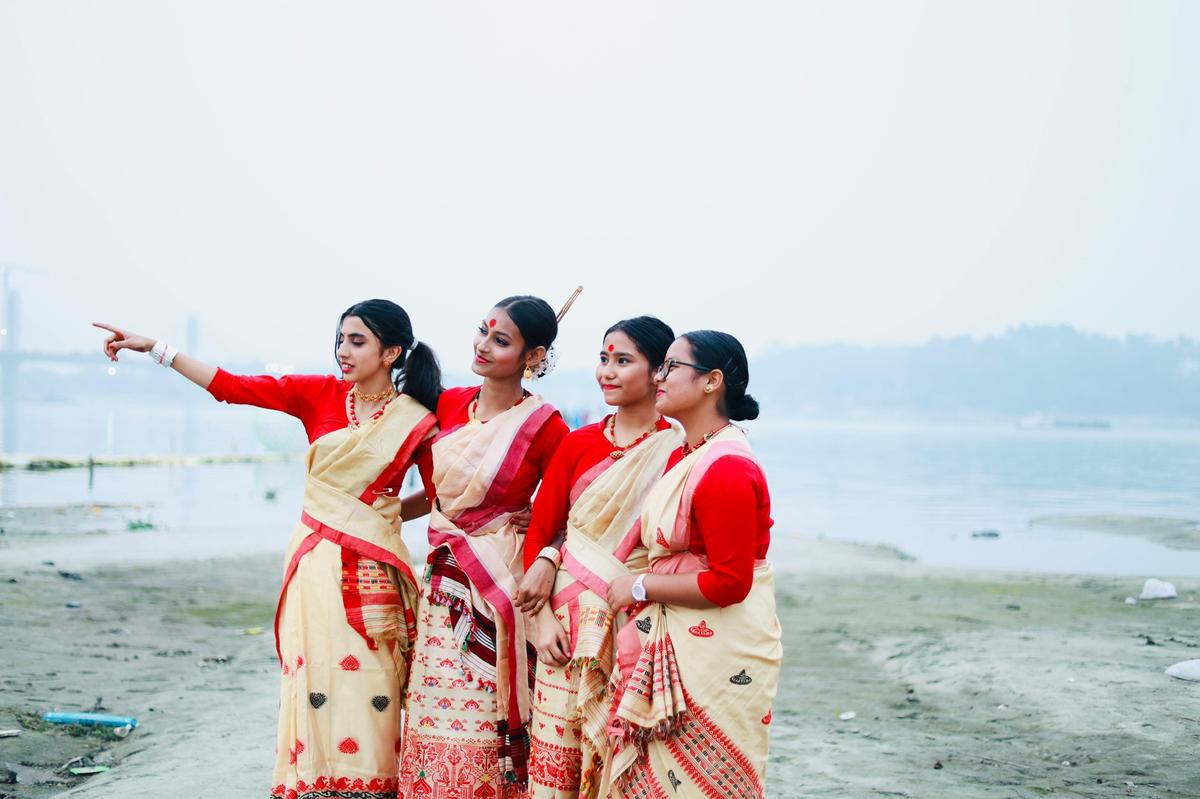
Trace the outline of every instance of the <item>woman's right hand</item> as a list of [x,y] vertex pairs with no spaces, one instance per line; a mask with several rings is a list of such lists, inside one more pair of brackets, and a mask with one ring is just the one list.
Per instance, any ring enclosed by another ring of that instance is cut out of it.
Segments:
[[114,362],[118,360],[117,353],[123,349],[129,349],[138,352],[149,352],[157,341],[120,328],[103,323],[93,322],[93,326],[111,333],[104,341],[103,348],[105,355]]
[[553,587],[557,570],[556,565],[544,557],[538,557],[523,577],[514,598],[514,604],[525,613],[536,614],[546,605]]

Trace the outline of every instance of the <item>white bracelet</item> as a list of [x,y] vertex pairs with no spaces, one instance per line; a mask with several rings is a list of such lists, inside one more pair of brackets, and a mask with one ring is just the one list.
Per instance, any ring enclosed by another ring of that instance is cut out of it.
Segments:
[[149,352],[150,357],[157,363],[167,368],[171,367],[174,359],[180,352],[165,341],[160,340],[156,342]]
[[559,550],[551,546],[545,546],[538,554],[538,558],[544,558],[551,561],[557,569],[561,564],[561,554]]

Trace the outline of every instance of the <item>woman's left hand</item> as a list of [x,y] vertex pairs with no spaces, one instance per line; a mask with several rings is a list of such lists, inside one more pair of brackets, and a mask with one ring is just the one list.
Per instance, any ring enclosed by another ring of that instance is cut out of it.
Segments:
[[610,607],[616,609],[627,607],[635,602],[631,589],[636,579],[635,575],[623,575],[614,579],[609,585],[607,593],[607,600]]
[[536,628],[533,632],[533,642],[538,654],[539,661],[548,665],[563,666],[569,662],[571,655],[570,638],[567,632],[549,609],[545,609],[534,617]]
[[511,515],[509,519],[509,523],[517,534],[523,535],[527,533],[531,518],[532,513],[531,508],[528,507]]

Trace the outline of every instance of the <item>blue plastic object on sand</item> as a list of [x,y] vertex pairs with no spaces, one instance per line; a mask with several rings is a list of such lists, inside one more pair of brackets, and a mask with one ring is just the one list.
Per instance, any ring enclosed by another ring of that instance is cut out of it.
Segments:
[[133,717],[120,716],[83,712],[48,712],[43,715],[44,721],[55,724],[77,724],[91,726],[122,727],[137,727],[137,719]]

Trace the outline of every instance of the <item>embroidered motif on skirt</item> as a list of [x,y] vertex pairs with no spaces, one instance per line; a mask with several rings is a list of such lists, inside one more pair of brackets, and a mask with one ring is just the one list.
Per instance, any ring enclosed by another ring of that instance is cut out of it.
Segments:
[[449,611],[444,605],[423,605],[419,632],[420,648],[414,661],[413,685],[408,696],[400,765],[400,796],[415,799],[475,799],[480,796],[495,799],[526,799],[524,787],[506,781],[499,755],[498,723],[495,692],[482,690],[476,682],[467,680],[461,666],[460,652],[452,635]]
[[[487,692],[494,693],[497,689],[497,665],[496,623],[483,610],[473,605],[469,579],[447,547],[439,547],[430,553],[426,578],[429,584],[428,600],[431,604],[445,608],[448,613],[455,644],[460,654],[461,667],[467,681]],[[524,786],[528,779],[529,733],[524,725],[510,728],[506,720],[497,719],[495,723],[499,759],[503,779],[507,782]],[[527,686],[532,693],[537,659],[535,646],[527,642]]]
[[397,799],[397,780],[393,778],[364,780],[360,778],[323,776],[310,781],[300,780],[294,787],[290,789],[281,784],[274,787],[270,795],[271,799]]

